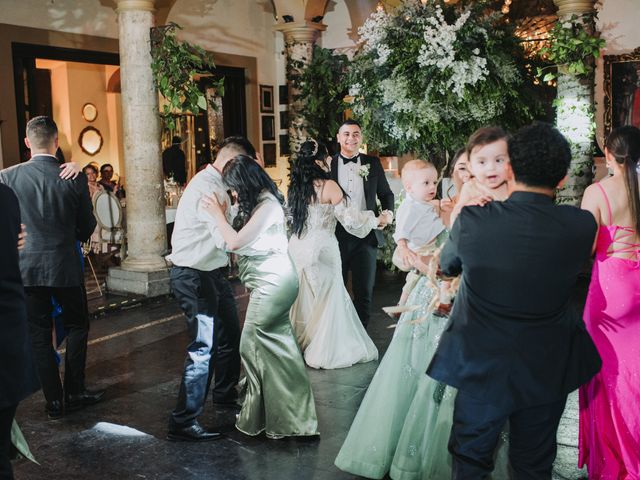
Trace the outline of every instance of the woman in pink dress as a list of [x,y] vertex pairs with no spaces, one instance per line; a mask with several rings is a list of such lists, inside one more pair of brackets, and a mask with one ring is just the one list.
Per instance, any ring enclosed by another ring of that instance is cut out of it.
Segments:
[[640,129],[630,126],[615,129],[606,140],[605,153],[607,164],[614,175],[588,187],[581,206],[593,213],[599,225],[595,248],[595,260],[584,315],[585,324],[598,349],[603,361],[602,369],[591,381],[580,389],[580,419],[579,464],[587,466],[590,480],[640,480],[640,234],[640,200],[638,178],[640,151]]

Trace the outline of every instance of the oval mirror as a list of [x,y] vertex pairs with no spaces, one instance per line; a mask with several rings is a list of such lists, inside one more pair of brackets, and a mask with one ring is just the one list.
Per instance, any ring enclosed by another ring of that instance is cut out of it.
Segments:
[[93,156],[97,154],[100,150],[103,144],[103,139],[99,131],[95,127],[89,126],[82,130],[79,137],[79,144],[83,152],[88,155]]
[[91,122],[95,120],[97,116],[97,109],[94,104],[90,103],[86,103],[82,108],[82,115],[83,117],[86,121]]

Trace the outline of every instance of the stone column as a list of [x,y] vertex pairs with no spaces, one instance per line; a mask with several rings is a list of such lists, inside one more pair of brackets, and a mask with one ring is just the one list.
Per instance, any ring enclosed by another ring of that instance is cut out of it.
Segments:
[[151,65],[150,30],[154,25],[154,0],[117,0],[119,32],[121,91],[124,143],[124,159],[127,193],[126,203],[127,253],[121,267],[110,270],[108,280],[109,289],[128,292],[150,296],[169,292],[167,266],[162,254],[167,248],[160,138],[160,121],[158,113],[158,95],[153,80]]
[[[557,90],[556,125],[571,143],[572,159],[566,184],[558,193],[558,202],[579,206],[585,189],[592,182],[592,171],[593,161],[592,148],[595,137],[594,98],[594,72],[579,77],[568,73],[559,68],[557,83]],[[558,8],[558,22],[569,21],[573,15],[577,15],[580,22],[588,32],[595,32],[595,25],[593,17],[595,0],[553,0]]]
[[298,85],[300,76],[312,59],[313,47],[320,33],[326,29],[326,25],[309,22],[292,22],[278,25],[274,28],[284,34],[286,60],[286,72],[289,94],[288,106],[289,124],[289,138],[290,150],[292,154],[298,150],[299,146],[307,136],[306,129],[306,121],[301,112],[304,105],[304,99],[295,99],[300,92]]

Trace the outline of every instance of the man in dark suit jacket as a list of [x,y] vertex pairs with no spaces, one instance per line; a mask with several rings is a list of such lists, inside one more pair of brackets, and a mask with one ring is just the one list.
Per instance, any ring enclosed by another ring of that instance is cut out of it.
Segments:
[[0,254],[0,479],[13,478],[9,456],[11,440],[11,426],[18,403],[27,396],[39,389],[39,384],[31,350],[31,344],[28,334],[27,314],[24,291],[19,266],[18,247],[18,235],[20,231],[20,212],[17,198],[10,188],[0,184]]
[[[393,221],[394,195],[390,188],[383,168],[378,158],[360,153],[359,148],[362,143],[361,126],[353,120],[347,120],[339,129],[337,136],[340,147],[340,153],[334,156],[331,163],[331,178],[338,183],[349,196],[351,203],[362,210],[371,210],[377,215],[384,213],[379,228],[383,228]],[[352,271],[352,280],[353,302],[362,324],[367,327],[371,312],[372,296],[376,273],[377,249],[385,243],[382,229],[376,229],[363,239],[350,234],[338,223],[336,233],[341,255],[343,276],[346,284],[348,277],[348,271]],[[376,198],[380,201],[381,209],[377,205]]]
[[[25,144],[31,149],[32,157],[28,162],[11,167],[0,172],[0,181],[13,189],[19,199],[21,216],[27,230],[26,245],[20,253],[20,268],[27,297],[27,310],[34,355],[47,404],[46,409],[50,418],[59,418],[63,413],[63,392],[67,412],[101,400],[104,392],[91,392],[85,388],[85,368],[89,322],[83,283],[83,274],[76,242],[88,240],[97,223],[93,215],[86,176],[82,174],[71,180],[65,180],[59,177],[59,166],[55,154],[58,144],[57,126],[50,117],[38,116],[27,123]],[[64,312],[63,323],[68,333],[65,360],[64,393],[61,382],[52,341],[51,296],[56,297]]]
[[172,145],[164,150],[162,154],[163,169],[164,175],[167,178],[172,177],[177,184],[181,185],[185,185],[187,180],[186,165],[186,158],[184,153],[181,149],[182,139],[178,136],[174,136],[172,139]]
[[458,389],[449,449],[453,457],[453,479],[485,479],[493,469],[493,454],[501,431],[508,419],[510,434],[510,462],[518,479],[550,479],[556,452],[556,432],[568,393],[589,380],[600,368],[600,359],[578,312],[569,304],[578,276],[591,253],[597,226],[591,213],[569,206],[557,206],[553,200],[555,189],[565,177],[571,158],[569,145],[562,135],[549,125],[537,123],[519,130],[509,142],[511,196],[504,202],[492,202],[484,206],[465,207],[456,221],[441,256],[441,269],[447,275],[463,275],[449,324],[427,372],[432,377]]

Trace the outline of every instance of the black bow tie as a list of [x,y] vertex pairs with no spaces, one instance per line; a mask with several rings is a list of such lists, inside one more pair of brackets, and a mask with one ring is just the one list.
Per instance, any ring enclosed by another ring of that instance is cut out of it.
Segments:
[[340,158],[342,159],[344,165],[350,162],[357,163],[357,162],[359,158],[359,154],[358,154],[351,158],[348,158],[340,154]]

